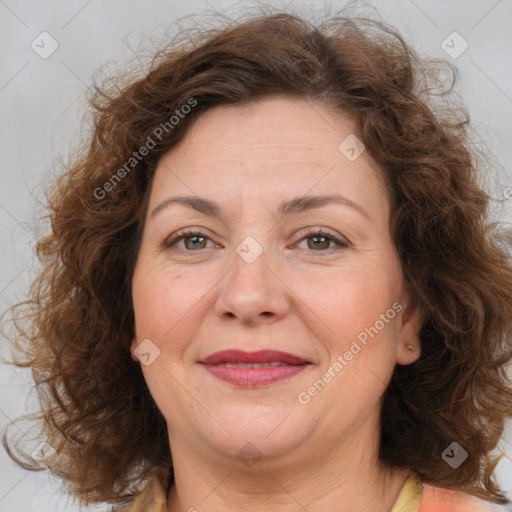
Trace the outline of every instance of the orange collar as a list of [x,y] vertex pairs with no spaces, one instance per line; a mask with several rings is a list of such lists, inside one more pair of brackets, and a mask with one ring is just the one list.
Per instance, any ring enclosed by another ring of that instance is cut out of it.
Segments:
[[412,474],[405,483],[391,512],[487,512],[492,510],[491,505],[484,502],[465,493],[436,487],[426,484],[422,484],[416,475]]

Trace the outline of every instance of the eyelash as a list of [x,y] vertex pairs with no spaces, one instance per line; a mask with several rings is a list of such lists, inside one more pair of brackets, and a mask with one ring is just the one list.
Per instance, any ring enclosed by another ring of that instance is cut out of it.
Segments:
[[[327,252],[333,249],[338,250],[344,249],[350,247],[347,242],[341,240],[330,232],[320,229],[314,230],[305,233],[299,241],[300,242],[306,239],[316,237],[325,237],[336,243],[339,247],[330,247],[332,248],[311,252]],[[211,240],[208,236],[200,231],[188,230],[178,232],[167,239],[164,243],[165,248],[170,248],[178,242],[189,237],[197,236]],[[180,249],[181,251],[188,252],[196,252],[196,251],[185,249]]]

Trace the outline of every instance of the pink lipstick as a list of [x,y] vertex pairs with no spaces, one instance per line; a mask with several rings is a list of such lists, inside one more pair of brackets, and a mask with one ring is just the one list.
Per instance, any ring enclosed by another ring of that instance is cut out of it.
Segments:
[[224,350],[210,355],[199,362],[213,375],[220,379],[242,387],[256,387],[271,384],[292,377],[307,368],[311,363],[297,356],[285,352],[270,350],[263,350],[256,352],[246,352],[238,350]]

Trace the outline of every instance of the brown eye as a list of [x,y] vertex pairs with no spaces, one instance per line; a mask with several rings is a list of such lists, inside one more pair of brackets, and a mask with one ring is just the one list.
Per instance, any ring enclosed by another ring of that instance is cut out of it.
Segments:
[[[181,238],[185,241],[185,247],[188,249],[195,249],[200,248],[200,249],[204,248],[204,243],[206,239],[206,238],[201,236],[195,235],[187,237],[185,237]],[[187,243],[188,240],[191,243]]]
[[184,232],[179,232],[174,235],[168,239],[165,243],[165,247],[168,248],[175,246],[183,240],[184,242],[184,247],[179,248],[180,250],[184,250],[192,252],[199,249],[203,249],[207,248],[206,244],[209,239],[204,233],[193,231],[188,231]]
[[[320,230],[316,230],[308,233],[301,239],[301,243],[303,240],[307,240],[307,248],[314,252],[324,252],[332,250],[340,250],[349,247],[349,243],[340,239],[332,233]],[[332,242],[336,245],[330,248],[329,245]]]
[[332,240],[328,237],[322,236],[311,236],[306,238],[309,240],[314,242],[312,244],[308,243],[308,247],[310,248],[317,249],[328,249],[329,245]]

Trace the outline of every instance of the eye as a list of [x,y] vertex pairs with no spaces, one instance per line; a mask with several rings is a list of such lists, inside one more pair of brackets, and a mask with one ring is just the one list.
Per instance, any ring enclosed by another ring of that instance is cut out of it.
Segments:
[[[177,232],[166,240],[165,247],[168,248],[176,245],[183,240],[185,241],[185,249],[181,248],[179,249],[183,250],[192,251],[195,249],[205,249],[205,241],[210,239],[204,232],[189,230]],[[190,240],[190,243],[187,243],[187,240]]]
[[[315,252],[321,252],[332,249],[338,250],[349,247],[349,244],[345,241],[340,240],[337,236],[329,232],[322,230],[316,230],[308,232],[302,237],[301,242],[305,240],[312,240],[312,243],[307,243],[307,247]],[[331,242],[335,243],[337,247],[328,247]]]
[[[322,252],[333,249],[337,250],[349,247],[349,244],[345,241],[340,240],[337,236],[327,231],[321,230],[315,230],[306,233],[300,241],[307,240],[312,240],[312,243],[308,243],[308,248],[313,250],[313,252]],[[167,239],[164,245],[168,248],[175,246],[180,242],[184,240],[184,247],[179,247],[180,250],[184,250],[190,252],[197,250],[206,249],[206,242],[211,239],[204,233],[200,231],[188,230],[184,230],[176,233]],[[328,247],[333,241],[337,247]]]

